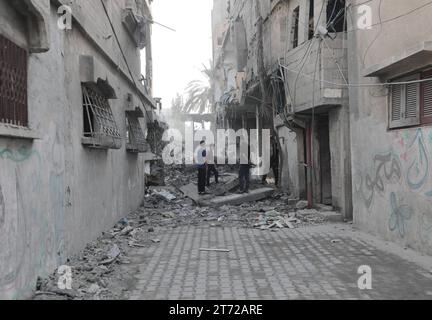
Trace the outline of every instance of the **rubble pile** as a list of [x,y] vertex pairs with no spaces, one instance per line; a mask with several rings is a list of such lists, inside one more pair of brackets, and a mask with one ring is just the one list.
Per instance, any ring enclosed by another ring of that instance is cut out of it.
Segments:
[[[60,290],[58,284],[59,274],[56,272],[46,279],[39,279],[34,299],[67,299],[84,300],[127,299],[129,283],[134,271],[130,265],[133,260],[134,250],[140,250],[157,245],[161,242],[162,234],[169,230],[184,226],[200,226],[213,228],[234,227],[252,228],[267,231],[275,232],[281,229],[292,229],[312,225],[321,224],[325,220],[320,212],[314,209],[306,209],[307,204],[290,200],[287,194],[275,191],[269,198],[260,201],[243,203],[237,206],[225,205],[217,208],[211,207],[201,207],[181,192],[177,187],[148,187],[142,207],[120,221],[109,231],[102,234],[100,238],[90,244],[78,255],[68,260],[66,264],[72,271],[72,290]],[[184,183],[187,175],[182,168],[172,168],[166,173],[171,184],[175,181]]]
[[71,288],[60,289],[59,280],[62,274],[58,271],[45,279],[39,279],[34,298],[36,300],[68,299],[79,300],[110,300],[125,299],[128,289],[126,280],[131,277],[131,271],[121,267],[131,263],[128,257],[129,247],[133,246],[137,240],[142,246],[149,242],[139,238],[134,239],[140,232],[140,227],[135,223],[130,225],[127,219],[122,219],[114,228],[89,245],[78,255],[71,258],[66,262],[66,266],[71,269]]

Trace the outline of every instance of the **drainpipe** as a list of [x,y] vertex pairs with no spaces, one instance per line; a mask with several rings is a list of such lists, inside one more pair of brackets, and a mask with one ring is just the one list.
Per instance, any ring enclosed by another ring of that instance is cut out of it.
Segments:
[[306,134],[307,162],[307,193],[308,209],[312,209],[314,204],[313,197],[313,183],[312,176],[313,164],[312,145],[313,141],[312,132],[312,125],[308,123],[306,130]]

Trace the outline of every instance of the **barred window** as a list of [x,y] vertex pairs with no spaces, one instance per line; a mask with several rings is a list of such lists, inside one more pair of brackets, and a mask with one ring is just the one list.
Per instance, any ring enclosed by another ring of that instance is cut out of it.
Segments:
[[0,122],[24,127],[28,126],[27,82],[27,62],[28,56],[26,50],[19,47],[11,41],[0,35]]
[[101,147],[118,149],[121,148],[121,139],[122,139],[113,114],[107,98],[100,93],[94,88],[84,84],[82,85],[83,99],[84,133],[84,136],[83,143],[89,145],[96,147]]
[[139,153],[143,153],[149,151],[149,146],[146,140],[137,115],[133,112],[126,112],[126,116],[127,138],[127,150],[130,152]]

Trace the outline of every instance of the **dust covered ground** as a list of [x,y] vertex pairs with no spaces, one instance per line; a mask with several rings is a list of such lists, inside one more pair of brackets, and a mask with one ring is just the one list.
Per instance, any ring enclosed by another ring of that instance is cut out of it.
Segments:
[[[232,206],[226,205],[218,208],[200,207],[180,192],[178,188],[196,179],[193,171],[180,167],[171,167],[166,172],[167,187],[152,187],[147,191],[142,207],[117,223],[114,228],[104,233],[95,241],[89,244],[82,252],[68,260],[66,265],[72,268],[72,290],[61,290],[58,285],[59,277],[57,271],[47,279],[39,279],[34,300],[66,299],[85,300],[128,299],[130,295],[130,290],[134,283],[133,276],[137,271],[137,267],[131,260],[137,250],[159,246],[161,235],[171,232],[175,229],[187,226],[218,228],[232,227],[257,229],[263,232],[275,232],[281,229],[293,229],[324,224],[326,220],[321,213],[315,209],[307,210],[304,202],[290,204],[288,195],[277,191],[269,198],[261,201],[245,203],[239,206]],[[261,183],[256,182],[251,184],[251,189],[262,187]]]

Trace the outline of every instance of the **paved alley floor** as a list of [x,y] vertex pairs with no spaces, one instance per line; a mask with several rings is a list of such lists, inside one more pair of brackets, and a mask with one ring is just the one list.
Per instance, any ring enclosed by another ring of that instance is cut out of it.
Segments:
[[[275,232],[243,228],[220,228],[196,226],[184,226],[164,232],[160,235],[160,244],[151,247],[139,249],[132,258],[133,263],[138,265],[130,299],[185,299],[189,300],[218,299],[260,300],[273,299],[285,300],[290,299],[432,299],[432,279],[430,258],[415,255],[409,260],[404,258],[410,255],[408,251],[377,240],[365,234],[353,230],[352,226],[344,224],[325,225],[294,229],[282,229]],[[370,266],[372,271],[372,290],[358,290],[358,280],[361,275],[357,273],[359,267],[365,265]],[[210,248],[229,249],[230,253],[220,252],[203,252],[199,248]]]

